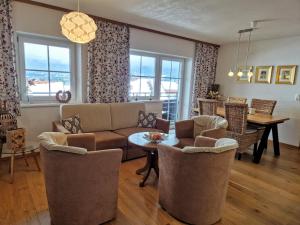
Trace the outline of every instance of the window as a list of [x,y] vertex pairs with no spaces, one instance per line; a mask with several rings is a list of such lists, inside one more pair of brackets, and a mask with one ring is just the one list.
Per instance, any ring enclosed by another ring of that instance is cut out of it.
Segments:
[[163,107],[162,116],[163,118],[171,121],[171,126],[180,116],[180,109],[182,89],[184,59],[175,57],[171,57],[157,54],[153,54],[141,52],[131,51],[130,58],[130,97],[134,100],[159,99],[163,101]]
[[154,95],[155,79],[155,69],[156,59],[155,57],[136,55],[131,54],[130,57],[130,73],[131,77],[130,82],[130,96],[133,97],[153,97]]
[[178,115],[179,105],[179,100],[181,89],[182,70],[181,69],[182,65],[181,61],[169,59],[162,59],[161,74],[160,100],[163,100],[163,113],[162,115],[164,119],[172,121],[176,121]]
[[54,100],[56,93],[60,90],[70,91],[74,94],[74,81],[75,83],[74,74],[74,45],[68,41],[23,35],[18,35],[19,53],[19,68],[22,97],[22,101],[49,101]]

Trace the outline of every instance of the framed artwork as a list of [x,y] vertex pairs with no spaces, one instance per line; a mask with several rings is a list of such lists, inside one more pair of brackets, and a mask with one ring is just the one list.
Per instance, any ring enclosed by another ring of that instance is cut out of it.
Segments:
[[246,66],[240,66],[238,69],[238,71],[240,71],[244,74],[241,76],[237,76],[237,81],[244,83],[251,83],[252,81],[252,79],[253,75],[249,80],[248,74],[249,70],[253,71],[254,67],[253,66],[249,66],[245,67]]
[[277,66],[276,79],[276,84],[288,84],[293,85],[295,81],[297,66],[298,65],[283,65],[281,66]]
[[270,84],[272,80],[273,66],[258,66],[256,67],[255,78],[255,82],[258,83],[266,83]]

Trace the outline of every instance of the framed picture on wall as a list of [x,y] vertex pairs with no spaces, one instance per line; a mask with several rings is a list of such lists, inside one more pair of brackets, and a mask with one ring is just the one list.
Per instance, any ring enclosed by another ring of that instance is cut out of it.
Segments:
[[283,65],[281,66],[277,66],[276,79],[276,84],[288,84],[293,85],[295,82],[296,73],[297,65]]
[[255,78],[255,82],[258,83],[266,83],[270,84],[272,79],[273,66],[258,66],[256,67]]
[[241,71],[242,72],[242,76],[237,76],[237,81],[243,83],[251,83],[252,81],[252,77],[249,78],[248,76],[248,72],[251,70],[252,72],[254,68],[253,66],[249,66],[245,67],[246,66],[240,66],[239,68],[238,66],[238,71]]

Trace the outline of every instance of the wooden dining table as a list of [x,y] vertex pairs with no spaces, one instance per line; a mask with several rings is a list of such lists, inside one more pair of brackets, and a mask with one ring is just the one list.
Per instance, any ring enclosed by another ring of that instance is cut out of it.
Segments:
[[[274,155],[276,156],[280,156],[280,149],[278,133],[278,124],[284,123],[286,121],[290,119],[287,117],[282,116],[278,115],[271,115],[260,113],[257,113],[253,114],[248,114],[247,119],[248,124],[253,124],[265,127],[262,137],[257,150],[253,155],[253,162],[255,163],[259,163],[261,159],[264,150],[267,145],[269,135],[272,130],[273,141],[273,145]],[[220,117],[225,117],[225,108],[223,107],[218,107],[217,110],[217,115],[222,116]],[[196,112],[196,108],[194,111]]]

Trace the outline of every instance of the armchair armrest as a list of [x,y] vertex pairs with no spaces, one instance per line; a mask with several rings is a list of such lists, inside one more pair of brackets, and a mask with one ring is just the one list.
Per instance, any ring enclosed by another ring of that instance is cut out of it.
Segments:
[[165,133],[169,133],[170,122],[166,120],[160,118],[156,118],[156,128],[163,131]]
[[203,136],[217,139],[224,138],[226,135],[226,129],[224,128],[214,128],[216,129],[211,129],[202,131],[200,135]]
[[63,126],[60,122],[61,121],[54,121],[52,124],[52,128],[53,132],[61,132],[66,134],[70,134],[72,133],[65,128]]
[[194,121],[192,120],[182,120],[184,121],[179,121],[175,123],[175,129],[176,137],[179,138],[193,138],[194,134]]
[[67,141],[69,146],[72,146],[86,148],[88,152],[89,151],[94,151],[96,150],[96,146],[95,135],[94,133],[82,133],[78,134],[69,134],[67,137]]
[[217,140],[213,138],[201,136],[197,136],[195,139],[194,146],[197,147],[214,147]]

